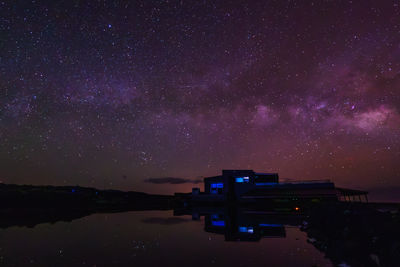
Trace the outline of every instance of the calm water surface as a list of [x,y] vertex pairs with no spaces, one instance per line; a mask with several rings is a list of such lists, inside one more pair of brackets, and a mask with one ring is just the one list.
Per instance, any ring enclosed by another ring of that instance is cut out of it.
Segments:
[[140,212],[136,211],[122,213],[106,214],[95,214],[69,222],[58,222],[54,224],[39,224],[33,228],[21,227],[12,227],[0,230],[0,266],[332,266],[329,260],[311,244],[307,242],[306,234],[296,227],[290,226],[285,227],[286,237],[265,237],[256,242],[226,241],[224,235],[206,232],[204,216],[194,222],[191,216],[173,216],[173,211],[150,211]]

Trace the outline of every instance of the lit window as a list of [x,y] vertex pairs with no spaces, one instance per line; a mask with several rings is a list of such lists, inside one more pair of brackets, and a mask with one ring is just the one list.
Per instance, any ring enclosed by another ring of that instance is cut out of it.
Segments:
[[214,226],[225,226],[225,222],[223,221],[213,221],[210,223]]
[[253,227],[251,227],[239,226],[239,232],[244,233],[249,233],[253,234],[254,232],[254,231]]
[[241,233],[246,232],[247,232],[247,227],[239,227],[239,232],[243,232]]
[[223,183],[212,183],[211,186],[211,188],[223,188]]
[[249,177],[238,177],[235,179],[237,183],[249,183]]

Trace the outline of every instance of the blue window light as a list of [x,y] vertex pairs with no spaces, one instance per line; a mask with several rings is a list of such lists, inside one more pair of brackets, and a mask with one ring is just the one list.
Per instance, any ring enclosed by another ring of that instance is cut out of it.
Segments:
[[249,183],[249,177],[238,177],[234,179],[237,181],[235,182],[240,183]]
[[239,178],[236,178],[236,182],[239,183],[243,183],[244,181],[245,180],[241,177],[237,177]]
[[247,232],[247,227],[245,227],[241,226],[240,228],[239,226],[239,232],[243,232],[241,233],[246,232]]
[[211,188],[223,188],[223,183],[212,183],[211,186]]
[[238,230],[240,231],[238,232],[245,233],[249,233],[253,234],[254,232],[254,231],[253,227],[239,226]]
[[214,226],[225,226],[225,221],[213,221],[210,223]]

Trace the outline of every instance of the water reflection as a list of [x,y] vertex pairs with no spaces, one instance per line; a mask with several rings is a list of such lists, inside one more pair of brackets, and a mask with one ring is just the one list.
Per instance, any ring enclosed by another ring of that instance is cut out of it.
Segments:
[[115,213],[110,212],[90,214],[90,212],[48,212],[42,211],[24,218],[27,213],[0,219],[0,265],[5,266],[76,266],[80,265],[101,266],[124,266],[128,265],[145,266],[207,266],[211,264],[222,266],[258,266],[264,264],[275,266],[327,266],[345,264],[352,266],[396,266],[395,261],[400,249],[399,236],[399,220],[396,213],[378,213],[362,207],[346,206],[325,206],[306,213],[298,212],[273,212],[254,207],[230,205],[217,207],[181,207],[166,211],[135,211]]
[[194,207],[191,209],[182,209],[173,211],[175,216],[184,215],[191,215],[193,220],[199,220],[201,216],[205,216],[205,225],[204,229],[206,232],[224,235],[226,241],[260,241],[261,238],[267,238],[286,237],[285,226],[299,226],[304,219],[304,215],[297,213],[287,213],[281,214],[271,213],[267,211],[257,210],[235,206],[229,206],[225,207]]
[[[224,214],[229,217],[223,208],[217,208],[214,213],[206,214],[198,210],[194,212],[187,210],[151,211],[135,211],[116,213],[98,213],[78,218],[77,213],[71,222],[61,221],[54,223],[40,223],[32,228],[11,226],[0,230],[0,266],[153,266],[260,266],[264,265],[277,266],[331,266],[329,260],[320,252],[307,242],[306,234],[295,228],[286,228],[285,237],[272,239],[263,238],[257,242],[225,242],[224,236],[210,229],[212,214]],[[73,216],[66,217],[69,221]],[[54,216],[49,216],[52,222]],[[265,230],[264,236],[268,235]],[[255,231],[254,236],[259,234]],[[18,225],[22,224],[21,220]]]

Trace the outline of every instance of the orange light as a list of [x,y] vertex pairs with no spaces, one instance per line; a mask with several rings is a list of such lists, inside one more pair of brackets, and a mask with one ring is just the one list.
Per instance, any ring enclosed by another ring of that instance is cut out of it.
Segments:
[[298,211],[301,209],[299,207],[295,207],[295,210]]

